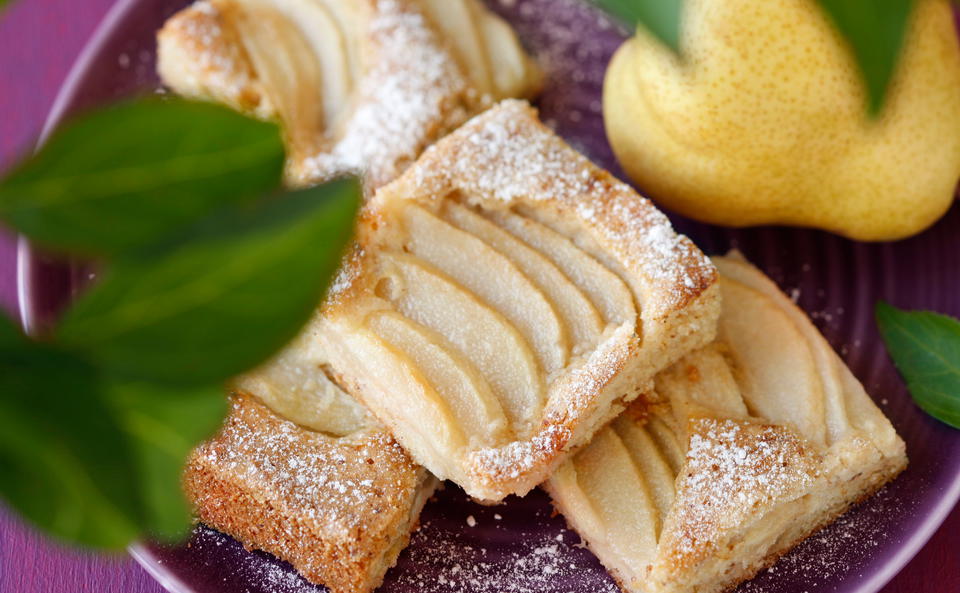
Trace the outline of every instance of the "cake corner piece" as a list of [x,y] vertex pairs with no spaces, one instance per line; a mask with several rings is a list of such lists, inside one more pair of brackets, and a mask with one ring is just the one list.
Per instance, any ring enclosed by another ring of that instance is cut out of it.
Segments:
[[237,392],[231,398],[231,410],[222,431],[193,451],[184,473],[184,488],[200,522],[238,539],[248,549],[264,550],[291,564],[306,580],[327,586],[332,593],[371,593],[381,582],[406,544],[423,506],[438,484],[434,478],[412,461],[387,433],[373,425],[349,435],[337,436],[314,431],[282,419],[252,395]]

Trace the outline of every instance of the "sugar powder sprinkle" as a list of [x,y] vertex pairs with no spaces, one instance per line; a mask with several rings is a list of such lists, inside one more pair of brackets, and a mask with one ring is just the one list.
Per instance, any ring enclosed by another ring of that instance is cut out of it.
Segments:
[[[474,504],[458,489],[448,488],[425,514],[423,526],[413,537],[410,546],[402,556],[399,564],[388,576],[381,592],[447,593],[614,593],[620,590],[588,551],[583,548],[577,535],[566,529],[562,518],[554,515],[545,494],[538,490],[522,499],[511,499],[510,504],[495,509]],[[475,518],[476,527],[463,529],[463,513]]]

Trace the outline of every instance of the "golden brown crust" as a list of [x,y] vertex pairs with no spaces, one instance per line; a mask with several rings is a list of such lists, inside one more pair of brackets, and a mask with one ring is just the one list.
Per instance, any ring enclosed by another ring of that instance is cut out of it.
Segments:
[[366,593],[375,589],[406,543],[423,504],[437,482],[411,460],[389,436],[378,428],[339,438],[311,431],[279,418],[249,395],[241,394],[233,396],[231,413],[221,433],[195,450],[185,471],[184,486],[200,521],[239,539],[247,548],[263,550],[291,563],[307,580],[325,585],[336,593]]
[[[523,494],[548,478],[569,455],[588,442],[594,431],[618,415],[628,403],[639,397],[648,387],[634,372],[626,373],[622,372],[630,359],[638,356],[640,350],[632,338],[620,342],[612,341],[593,358],[603,363],[592,368],[585,368],[566,384],[561,399],[548,410],[537,433],[527,440],[513,442],[503,447],[482,449],[472,453],[468,459],[467,472],[476,490],[496,494],[489,499],[495,500],[507,493]],[[606,402],[598,394],[615,394]]]
[[[725,593],[774,564],[783,555],[892,481],[908,464],[902,447],[860,463],[854,475],[842,475],[831,457],[842,456],[837,447],[823,455],[788,428],[753,422],[709,419],[710,428],[700,418],[690,432],[715,443],[716,428],[734,422],[748,429],[744,432],[725,430],[726,454],[696,454],[700,461],[686,465],[677,483],[677,508],[662,529],[656,564],[641,569],[625,563],[598,534],[598,525],[581,511],[573,510],[577,489],[557,475],[544,485],[559,513],[564,514],[569,526],[584,537],[586,545],[596,554],[625,593]],[[764,524],[785,525],[775,544],[756,557],[744,545],[749,539],[748,526]],[[747,472],[723,472],[724,456],[729,462],[741,454]],[[866,440],[852,445],[860,454],[874,448]],[[776,456],[753,454],[767,443]],[[771,477],[770,463],[782,464],[782,469],[775,472],[780,478]],[[744,486],[762,476],[762,488]],[[692,478],[702,482],[703,488],[689,488]],[[644,424],[648,416],[640,415],[636,422]]]
[[158,70],[165,83],[182,95],[191,99],[219,101],[239,111],[265,119],[276,117],[276,112],[255,74],[230,16],[231,5],[199,2],[169,18],[158,33]]

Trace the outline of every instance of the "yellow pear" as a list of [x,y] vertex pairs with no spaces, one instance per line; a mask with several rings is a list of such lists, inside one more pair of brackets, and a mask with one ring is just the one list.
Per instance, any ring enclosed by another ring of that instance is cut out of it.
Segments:
[[692,218],[723,225],[788,224],[826,229],[858,240],[892,240],[915,234],[935,222],[950,207],[960,172],[960,49],[949,3],[945,0],[919,0],[913,11],[901,54],[882,112],[873,118],[866,110],[866,91],[851,51],[815,0],[685,0],[680,58],[642,31],[620,48],[607,71],[604,92],[604,114],[608,135],[620,162],[631,178],[662,205]]

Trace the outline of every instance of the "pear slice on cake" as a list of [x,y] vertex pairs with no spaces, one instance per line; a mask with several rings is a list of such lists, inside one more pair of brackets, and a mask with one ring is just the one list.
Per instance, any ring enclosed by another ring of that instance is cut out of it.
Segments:
[[567,237],[533,219],[511,212],[495,210],[487,214],[502,227],[542,253],[563,271],[597,305],[607,322],[616,322],[636,314],[636,307],[630,289],[616,274],[578,247]]
[[443,336],[484,375],[513,425],[527,429],[534,424],[543,407],[543,392],[542,379],[534,352],[518,330],[498,312],[490,308],[456,282],[412,256],[404,254],[386,253],[381,256],[384,267],[384,277],[394,279],[396,284],[387,296],[398,312]]
[[535,283],[555,307],[559,315],[566,323],[574,353],[578,354],[587,351],[598,343],[605,324],[599,312],[587,296],[551,261],[538,251],[512,235],[481,215],[458,203],[452,202],[445,207],[445,218],[458,227],[474,235],[512,261],[531,281]]
[[401,314],[389,310],[372,314],[367,323],[379,337],[399,351],[409,353],[414,363],[422,372],[427,382],[437,391],[446,395],[446,401],[458,425],[471,427],[472,438],[484,442],[505,443],[509,437],[508,422],[501,405],[479,371],[438,333],[417,324]]
[[494,309],[502,313],[532,347],[543,370],[549,374],[557,371],[566,365],[570,351],[566,327],[561,321],[552,304],[534,284],[505,256],[482,240],[449,224],[418,205],[408,205],[400,216],[409,238],[404,245],[409,252],[436,267]]

